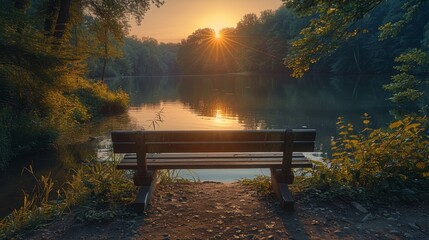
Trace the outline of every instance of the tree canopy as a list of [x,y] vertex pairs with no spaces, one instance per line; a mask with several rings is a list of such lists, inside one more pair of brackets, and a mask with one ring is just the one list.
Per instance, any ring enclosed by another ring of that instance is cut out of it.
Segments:
[[139,23],[151,4],[159,6],[164,2],[160,0],[132,0],[128,1],[110,0],[39,0],[35,1],[25,0],[0,0],[0,125],[2,130],[0,136],[0,170],[5,166],[14,152],[22,153],[43,149],[55,140],[58,132],[88,121],[95,116],[124,111],[127,106],[128,96],[122,91],[112,92],[103,84],[93,82],[86,79],[88,58],[97,54],[106,60],[115,56],[112,45],[122,41],[129,28],[128,22],[131,15]]
[[293,52],[286,57],[285,64],[293,70],[293,76],[300,77],[309,70],[311,65],[318,62],[322,57],[326,57],[331,55],[345,42],[351,39],[356,38],[362,33],[368,33],[367,25],[362,24],[381,4],[385,8],[389,5],[395,5],[388,14],[392,17],[379,26],[380,33],[379,39],[384,40],[390,37],[397,36],[402,29],[413,20],[419,11],[427,10],[426,0],[414,0],[410,1],[394,0],[389,1],[373,0],[330,1],[298,0],[283,0],[286,7],[295,10],[299,15],[310,17],[310,22],[308,26],[301,30],[302,37],[293,42]]

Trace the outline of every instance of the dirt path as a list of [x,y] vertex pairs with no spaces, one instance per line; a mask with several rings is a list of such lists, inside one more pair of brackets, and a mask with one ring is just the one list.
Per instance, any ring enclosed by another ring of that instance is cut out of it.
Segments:
[[193,183],[191,184],[178,184],[158,187],[154,197],[152,206],[145,216],[126,217],[112,221],[94,224],[79,223],[72,214],[37,231],[25,239],[148,239],[243,239],[429,239],[429,206],[410,206],[388,207],[377,206],[366,209],[357,203],[312,201],[298,196],[294,213],[288,213],[281,210],[276,200],[270,197],[261,199],[257,197],[254,191],[237,183],[228,184],[218,183]]

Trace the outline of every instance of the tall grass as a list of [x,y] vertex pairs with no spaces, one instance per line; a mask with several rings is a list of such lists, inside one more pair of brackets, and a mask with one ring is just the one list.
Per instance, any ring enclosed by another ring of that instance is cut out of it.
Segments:
[[264,196],[268,196],[272,191],[271,184],[271,180],[269,176],[262,175],[258,175],[254,177],[256,178],[243,178],[238,180],[238,182],[245,186],[249,187],[255,191],[257,195],[262,197]]
[[[23,204],[19,209],[15,210],[8,216],[0,220],[0,239],[16,238],[23,234],[28,230],[35,229],[41,224],[52,220],[73,208],[78,208],[77,212],[80,219],[84,220],[93,221],[107,220],[112,218],[117,215],[122,214],[126,205],[134,200],[135,196],[136,188],[129,177],[125,176],[123,171],[116,170],[114,162],[108,163],[100,163],[95,161],[91,161],[84,164],[81,168],[72,171],[72,175],[70,180],[61,186],[56,186],[50,176],[46,176],[36,177],[32,168],[25,169],[34,177],[36,182],[35,190],[31,193],[24,193]],[[54,193],[54,189],[59,189],[55,192]]]
[[164,185],[175,183],[197,183],[201,181],[197,175],[192,172],[188,170],[185,171],[189,171],[186,178],[180,170],[172,169],[167,169],[165,170],[159,170],[157,181],[159,184]]

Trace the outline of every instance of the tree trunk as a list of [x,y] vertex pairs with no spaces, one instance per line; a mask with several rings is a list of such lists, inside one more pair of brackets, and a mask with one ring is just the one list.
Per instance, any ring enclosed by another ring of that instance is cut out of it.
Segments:
[[58,10],[58,0],[49,0],[46,4],[46,15],[44,23],[44,29],[46,36],[51,36],[53,31],[55,18],[57,16]]
[[61,0],[60,5],[60,7],[58,15],[56,22],[54,33],[53,35],[58,39],[62,39],[64,35],[66,28],[66,26],[70,17],[70,9],[72,1],[73,0]]
[[108,59],[106,58],[104,58],[103,63],[102,75],[101,76],[101,81],[104,83],[105,74],[107,62]]
[[103,62],[103,66],[101,78],[101,81],[104,82],[106,67],[108,59],[108,35],[107,31],[105,31],[106,41],[104,43],[104,49],[105,53]]

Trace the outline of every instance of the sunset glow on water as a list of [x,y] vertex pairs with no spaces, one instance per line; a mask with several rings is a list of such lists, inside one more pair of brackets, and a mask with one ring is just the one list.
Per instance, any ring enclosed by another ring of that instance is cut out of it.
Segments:
[[199,115],[179,101],[175,102],[162,102],[159,104],[154,105],[148,104],[141,107],[136,107],[130,108],[129,113],[131,120],[138,128],[150,129],[154,128],[152,122],[154,120],[157,113],[162,110],[162,121],[155,125],[157,130],[190,130],[188,129],[197,130],[237,130],[244,129],[244,126],[239,121],[238,117],[233,116],[229,116],[220,109],[213,109],[213,116],[205,116]]

